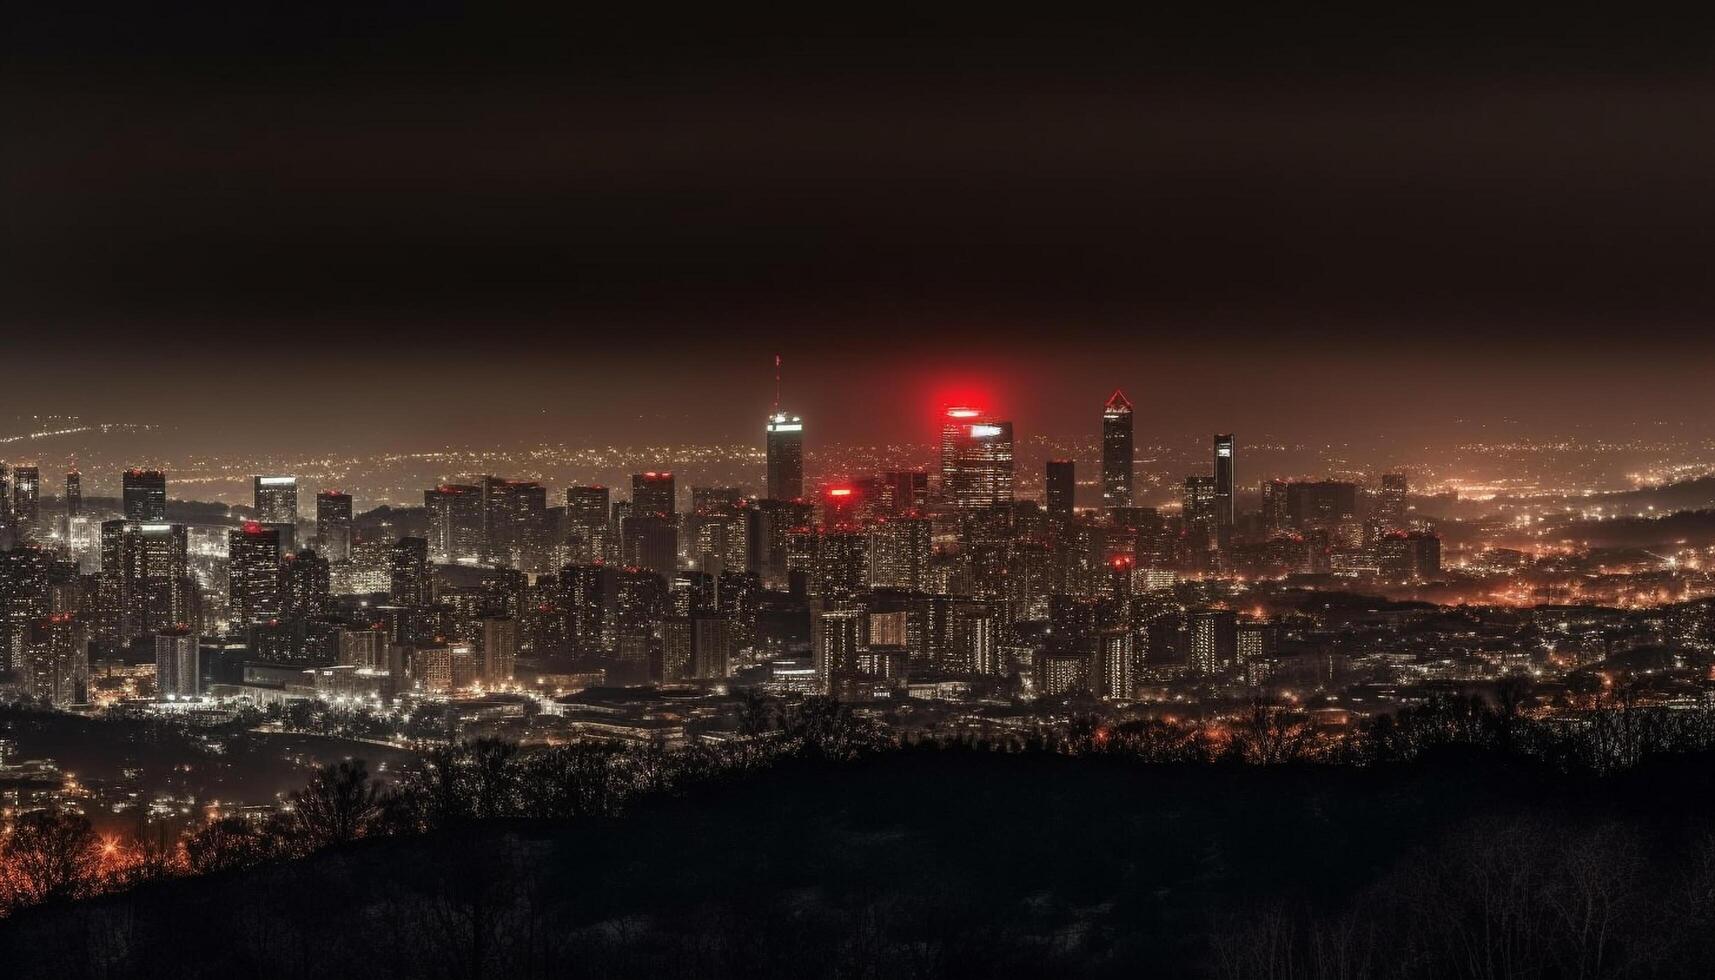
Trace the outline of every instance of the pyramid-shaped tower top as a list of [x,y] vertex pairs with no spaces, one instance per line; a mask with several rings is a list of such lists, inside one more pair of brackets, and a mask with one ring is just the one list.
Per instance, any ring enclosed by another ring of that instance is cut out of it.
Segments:
[[1106,401],[1105,411],[1110,413],[1131,412],[1133,407],[1131,403],[1124,394],[1122,390],[1116,389],[1112,396]]

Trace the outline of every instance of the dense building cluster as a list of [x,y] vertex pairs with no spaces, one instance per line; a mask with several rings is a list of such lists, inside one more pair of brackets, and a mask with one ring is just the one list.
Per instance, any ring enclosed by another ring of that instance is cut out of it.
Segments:
[[1278,646],[1281,622],[1239,610],[1257,585],[1336,575],[1347,581],[1424,582],[1439,575],[1439,540],[1429,522],[1415,517],[1404,475],[1385,473],[1373,487],[1331,480],[1261,482],[1256,511],[1238,507],[1239,444],[1231,433],[1214,436],[1208,471],[1186,476],[1178,508],[1139,506],[1131,401],[1118,390],[1101,406],[1099,507],[1080,508],[1077,463],[1048,460],[1041,501],[1016,493],[1013,423],[974,405],[947,406],[940,418],[937,467],[805,478],[805,420],[776,406],[765,421],[766,465],[759,496],[737,486],[682,486],[671,471],[637,472],[625,494],[599,484],[554,488],[489,473],[424,489],[422,509],[355,510],[351,494],[317,490],[313,515],[302,513],[297,476],[255,474],[251,508],[232,508],[223,524],[184,518],[160,470],[125,470],[118,499],[85,498],[77,471],[45,511],[38,468],[6,470],[0,520],[0,656],[24,695],[64,705],[152,696],[158,699],[245,698],[264,704],[305,697],[376,701],[523,686],[557,690],[594,681],[722,686],[735,676],[773,690],[862,698],[999,689],[1023,698],[1085,696],[1128,702],[1167,681],[1249,680]]

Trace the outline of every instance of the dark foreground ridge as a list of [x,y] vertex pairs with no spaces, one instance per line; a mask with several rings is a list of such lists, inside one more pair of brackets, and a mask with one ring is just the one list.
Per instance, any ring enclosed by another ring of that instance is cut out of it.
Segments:
[[1715,957],[1715,852],[1707,815],[1715,798],[1715,759],[1706,754],[1659,758],[1614,776],[1568,775],[1489,751],[1448,749],[1412,762],[1373,766],[1146,764],[1125,757],[908,748],[847,762],[795,759],[647,802],[623,816],[554,821],[470,820],[423,835],[367,838],[295,860],[150,884],[116,895],[25,910],[0,927],[0,960],[9,978],[252,977],[778,977],[1141,976],[1274,977],[1701,977]]

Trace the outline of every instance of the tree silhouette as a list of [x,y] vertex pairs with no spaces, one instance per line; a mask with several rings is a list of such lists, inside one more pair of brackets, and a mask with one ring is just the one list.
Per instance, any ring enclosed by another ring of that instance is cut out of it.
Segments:
[[0,850],[0,857],[14,905],[25,905],[78,898],[93,892],[97,883],[102,859],[102,844],[94,833],[88,820],[83,815],[54,811],[36,811],[19,816]]
[[292,828],[303,847],[312,849],[349,842],[367,834],[381,812],[378,787],[370,780],[363,760],[348,760],[321,768],[305,788],[291,795]]

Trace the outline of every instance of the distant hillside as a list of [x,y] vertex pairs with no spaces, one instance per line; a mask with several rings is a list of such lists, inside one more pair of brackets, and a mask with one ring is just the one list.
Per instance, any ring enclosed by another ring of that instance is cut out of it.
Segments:
[[[64,978],[609,977],[1232,977],[1329,975],[1282,969],[1282,956],[1340,955],[1371,964],[1360,976],[1439,977],[1503,951],[1535,964],[1529,975],[1570,976],[1600,948],[1601,966],[1585,976],[1699,976],[1715,952],[1705,815],[1715,798],[1715,766],[1706,758],[1679,760],[1595,785],[1478,757],[1382,768],[1155,766],[1108,758],[922,751],[843,766],[803,763],[709,787],[617,819],[558,824],[488,823],[426,837],[380,839],[322,853],[306,861],[148,886],[121,896],[24,912],[0,927],[0,957],[9,978]],[[1601,936],[1560,915],[1573,900],[1598,902]]]

